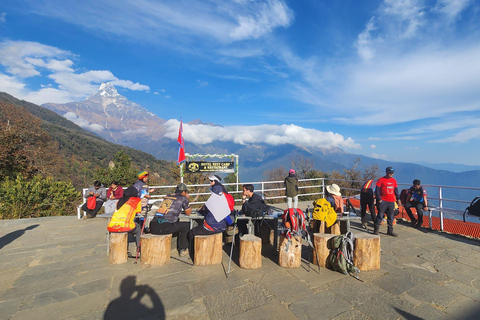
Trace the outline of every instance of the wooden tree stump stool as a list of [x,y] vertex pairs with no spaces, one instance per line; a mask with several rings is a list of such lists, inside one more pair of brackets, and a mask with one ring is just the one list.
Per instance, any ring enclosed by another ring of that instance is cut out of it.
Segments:
[[127,254],[128,246],[128,233],[124,232],[119,233],[113,232],[109,234],[109,264],[119,264],[126,263],[128,258],[128,252]]
[[239,264],[241,268],[246,269],[259,269],[262,265],[261,257],[262,243],[262,239],[258,237],[251,234],[247,234],[240,238],[240,249]]
[[330,265],[328,261],[328,257],[330,253],[331,245],[330,241],[335,235],[324,233],[313,233],[314,241],[314,246],[315,248],[313,256],[313,263],[317,266],[317,256],[318,258],[318,263],[320,267],[330,268]]
[[222,233],[217,233],[210,235],[196,235],[194,241],[194,265],[201,266],[217,264],[221,263],[222,259]]
[[163,235],[145,234],[141,236],[141,261],[142,267],[151,267],[162,266],[170,261],[170,254],[171,250],[172,234]]
[[376,270],[380,268],[380,236],[366,233],[359,233],[354,236],[356,237],[354,246],[353,261],[354,265],[362,271]]
[[280,244],[281,242],[279,253],[279,266],[286,268],[298,268],[301,263],[301,250],[302,246],[301,237],[299,236],[292,237],[290,240],[285,238],[283,235],[280,238]]
[[[338,220],[336,220],[334,224],[327,228],[326,226],[325,229],[325,233],[329,233],[335,235],[341,235],[340,226],[340,221]],[[325,222],[323,221],[322,221],[323,223]]]

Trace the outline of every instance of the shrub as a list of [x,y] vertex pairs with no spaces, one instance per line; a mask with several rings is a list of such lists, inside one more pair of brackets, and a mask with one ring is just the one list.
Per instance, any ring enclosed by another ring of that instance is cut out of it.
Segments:
[[55,181],[50,177],[45,178],[39,175],[35,176],[31,179],[26,179],[23,175],[18,175],[15,180],[7,179],[0,184],[0,219],[6,219],[27,218],[52,216],[69,215],[75,213],[75,204],[81,201],[80,194],[71,183],[60,181]]

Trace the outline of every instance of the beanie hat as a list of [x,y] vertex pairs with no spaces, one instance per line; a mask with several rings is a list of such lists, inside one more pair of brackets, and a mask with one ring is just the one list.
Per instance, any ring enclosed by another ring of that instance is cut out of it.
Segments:
[[142,171],[138,173],[138,179],[140,179],[140,180],[149,175],[150,174],[146,171]]
[[295,174],[295,170],[294,169],[290,169],[289,172],[289,174]]

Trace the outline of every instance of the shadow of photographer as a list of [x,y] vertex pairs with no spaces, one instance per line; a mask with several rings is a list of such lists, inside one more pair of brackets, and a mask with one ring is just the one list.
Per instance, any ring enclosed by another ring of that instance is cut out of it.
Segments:
[[[120,283],[120,290],[121,296],[110,303],[107,308],[104,314],[104,320],[119,319],[139,319],[141,318],[155,316],[156,319],[165,319],[165,312],[163,304],[159,297],[153,289],[147,285],[136,285],[136,276],[128,276]],[[148,301],[149,298],[150,304]]]

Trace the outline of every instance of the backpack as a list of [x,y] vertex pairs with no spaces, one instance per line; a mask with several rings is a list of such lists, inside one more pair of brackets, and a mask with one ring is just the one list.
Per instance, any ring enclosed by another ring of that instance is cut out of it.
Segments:
[[463,220],[465,223],[466,219],[466,215],[480,216],[480,197],[475,197],[472,201],[470,205],[466,208],[464,213],[463,216]]
[[344,235],[340,235],[336,236],[331,239],[332,243],[332,248],[330,253],[328,257],[328,261],[329,261],[334,270],[344,274],[349,274],[353,272],[358,273],[361,271],[353,265],[353,259],[354,245],[355,237],[352,232],[348,232]]
[[404,204],[404,207],[407,201],[407,198],[409,193],[409,189],[402,189],[401,193],[400,194],[400,200],[403,206]]
[[334,224],[337,218],[337,214],[332,207],[329,201],[323,198],[319,198],[321,199],[318,199],[313,202],[314,208],[312,214],[314,220],[321,220],[326,222],[327,227],[329,227]]
[[285,228],[284,235],[287,238],[291,238],[292,235],[301,235],[302,230],[306,230],[305,223],[305,216],[302,210],[290,208],[285,210],[282,216],[282,220],[284,228]]

